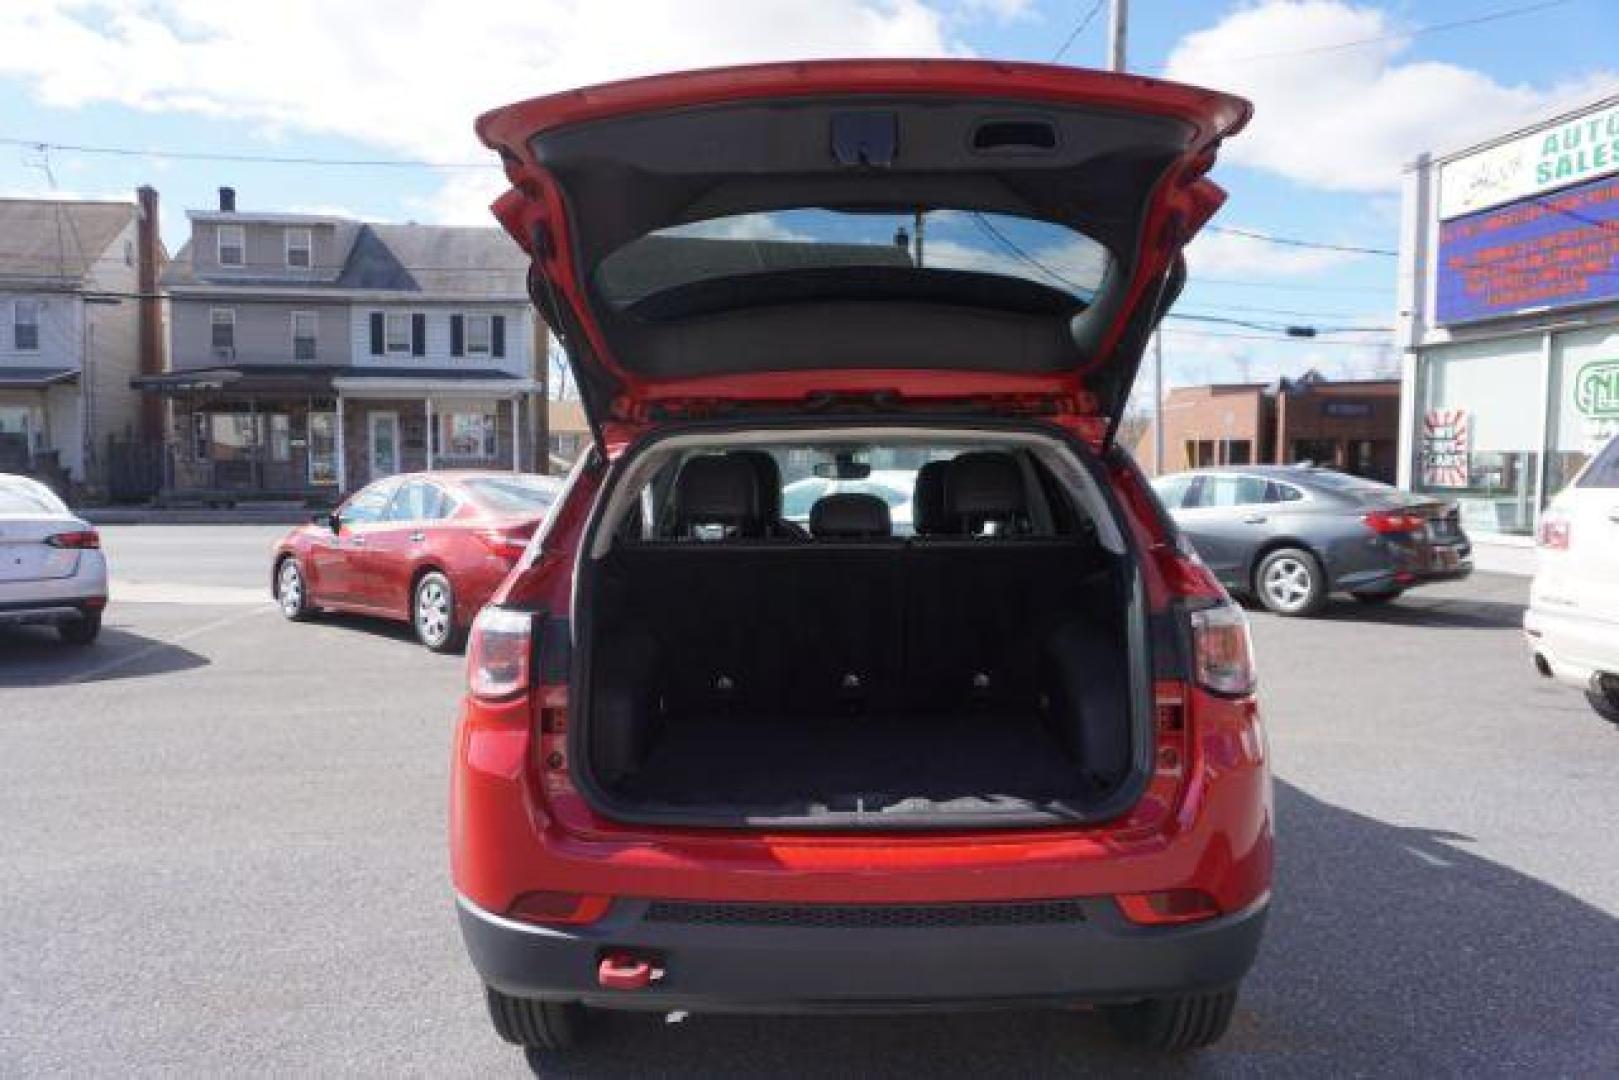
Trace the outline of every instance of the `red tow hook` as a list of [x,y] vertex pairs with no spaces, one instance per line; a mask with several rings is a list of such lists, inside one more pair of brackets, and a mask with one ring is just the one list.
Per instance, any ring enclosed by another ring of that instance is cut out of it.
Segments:
[[662,976],[663,971],[647,959],[623,953],[610,953],[601,958],[598,968],[598,982],[603,988],[615,990],[632,991],[645,989]]

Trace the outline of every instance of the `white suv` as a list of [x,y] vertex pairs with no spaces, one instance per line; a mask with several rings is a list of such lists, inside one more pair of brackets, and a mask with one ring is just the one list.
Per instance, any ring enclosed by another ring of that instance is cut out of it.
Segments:
[[1539,564],[1524,625],[1535,662],[1541,673],[1583,689],[1592,707],[1604,718],[1619,724],[1619,440],[1617,436],[1587,465],[1571,485],[1558,495],[1544,515],[1538,534]]

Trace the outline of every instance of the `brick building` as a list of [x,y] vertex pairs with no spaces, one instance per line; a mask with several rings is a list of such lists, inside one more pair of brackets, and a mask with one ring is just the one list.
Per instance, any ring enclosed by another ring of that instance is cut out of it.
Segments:
[[[1397,472],[1400,390],[1399,380],[1330,381],[1313,370],[1297,380],[1284,379],[1275,384],[1249,383],[1178,387],[1169,392],[1163,405],[1164,461],[1156,471],[1166,473],[1204,466],[1308,461],[1391,483]],[[1149,423],[1134,449],[1137,459],[1149,472],[1154,470],[1155,431]]]

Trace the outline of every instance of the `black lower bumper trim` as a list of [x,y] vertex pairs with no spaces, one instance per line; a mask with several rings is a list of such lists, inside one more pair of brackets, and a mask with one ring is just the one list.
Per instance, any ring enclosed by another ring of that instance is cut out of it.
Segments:
[[[1254,962],[1267,913],[1265,902],[1206,923],[1145,929],[1128,923],[1109,900],[1082,900],[1084,918],[1013,925],[914,925],[870,927],[693,923],[648,920],[649,901],[620,900],[603,920],[585,927],[542,928],[494,916],[463,899],[458,906],[461,930],[474,964],[486,983],[513,997],[577,1001],[604,1008],[722,1012],[876,1012],[1123,1001],[1237,984]],[[650,987],[634,991],[608,990],[598,985],[597,968],[606,952],[622,952],[654,960],[665,974]]]

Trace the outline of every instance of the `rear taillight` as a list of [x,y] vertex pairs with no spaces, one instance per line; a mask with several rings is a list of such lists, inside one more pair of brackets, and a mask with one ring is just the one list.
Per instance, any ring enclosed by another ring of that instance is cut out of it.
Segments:
[[1547,511],[1543,516],[1537,530],[1536,543],[1538,547],[1551,550],[1567,550],[1570,544],[1571,534],[1571,521],[1561,514],[1553,511]]
[[527,612],[487,605],[479,612],[470,631],[467,650],[468,686],[472,696],[488,699],[508,698],[526,690],[529,686],[533,615]]
[[1362,521],[1376,533],[1384,535],[1409,533],[1423,530],[1427,524],[1427,519],[1420,515],[1391,511],[1376,511],[1362,515]]
[[534,530],[531,525],[511,528],[500,528],[480,529],[477,534],[484,543],[498,554],[513,557],[520,556],[526,550]]
[[546,891],[538,891],[520,894],[507,911],[508,917],[525,922],[546,925],[580,925],[596,922],[604,916],[611,906],[611,899],[605,896]]
[[101,545],[99,535],[95,530],[83,530],[59,533],[47,537],[44,542],[49,546],[66,549],[99,549]]
[[1219,915],[1219,909],[1212,897],[1198,889],[1175,889],[1156,892],[1118,895],[1116,900],[1122,912],[1129,921],[1138,925],[1173,925],[1204,920]]
[[1195,610],[1190,613],[1193,646],[1194,680],[1203,688],[1222,695],[1245,695],[1254,691],[1257,681],[1247,620],[1241,608],[1228,602]]

